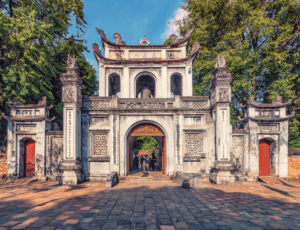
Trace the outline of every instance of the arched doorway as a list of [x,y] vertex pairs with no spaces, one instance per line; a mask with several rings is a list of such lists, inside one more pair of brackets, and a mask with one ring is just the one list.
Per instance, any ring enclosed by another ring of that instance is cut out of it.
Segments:
[[259,140],[259,176],[270,176],[270,141],[266,139],[263,139]]
[[141,98],[141,95],[142,93],[145,89],[150,90],[151,94],[151,97],[155,98],[155,80],[152,76],[145,73],[137,78],[136,83],[136,98]]
[[25,165],[24,169],[25,173],[24,173],[26,177],[33,177],[35,174],[35,142],[34,140],[30,138],[31,139],[26,140],[24,144],[25,150]]
[[160,148],[159,155],[158,160],[157,158],[158,164],[161,160],[161,169],[163,174],[167,173],[166,172],[166,143],[165,136],[162,130],[157,126],[153,124],[149,123],[144,123],[136,126],[131,130],[127,138],[127,175],[131,174],[130,173],[130,162],[133,160],[130,153],[132,152],[132,146],[134,141],[137,137],[148,136],[154,137],[160,144]]

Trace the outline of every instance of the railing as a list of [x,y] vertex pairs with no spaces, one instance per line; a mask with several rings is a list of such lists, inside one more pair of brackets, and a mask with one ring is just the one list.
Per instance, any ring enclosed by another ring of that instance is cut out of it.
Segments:
[[83,109],[112,109],[133,110],[146,109],[150,110],[173,109],[179,109],[183,108],[194,109],[208,109],[210,106],[209,97],[205,96],[186,97],[176,96],[173,98],[153,98],[149,99],[133,98],[119,98],[116,96],[108,97],[104,97],[93,96],[89,97],[85,97],[83,100]]

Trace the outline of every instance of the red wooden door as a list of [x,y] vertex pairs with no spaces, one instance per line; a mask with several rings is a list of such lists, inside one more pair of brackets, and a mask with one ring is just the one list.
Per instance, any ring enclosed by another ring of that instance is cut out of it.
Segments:
[[270,144],[268,140],[264,139],[263,139],[259,141],[259,175],[262,176],[269,176],[270,174]]
[[129,162],[129,154],[130,156],[129,149],[129,138],[131,137],[128,137],[127,140],[127,175],[131,174],[130,173]]
[[162,156],[162,173],[165,174],[166,172],[166,161],[165,157],[166,153],[166,148],[165,139],[163,136],[163,140],[162,143],[163,141]]
[[33,177],[35,174],[35,141],[31,139],[29,139],[25,144],[25,176],[28,177]]

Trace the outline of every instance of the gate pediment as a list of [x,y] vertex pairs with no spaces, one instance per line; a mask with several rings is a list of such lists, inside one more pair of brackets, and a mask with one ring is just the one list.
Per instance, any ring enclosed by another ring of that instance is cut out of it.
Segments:
[[130,134],[130,136],[165,136],[163,132],[156,126],[151,124],[144,124],[139,126],[138,126],[133,129]]

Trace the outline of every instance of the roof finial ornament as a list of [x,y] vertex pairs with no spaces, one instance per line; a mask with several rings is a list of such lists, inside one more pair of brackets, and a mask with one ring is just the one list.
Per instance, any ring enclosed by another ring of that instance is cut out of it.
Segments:
[[120,45],[126,45],[126,44],[121,38],[121,37],[120,33],[114,33],[113,36],[115,39],[115,44]]
[[70,56],[68,53],[67,68],[78,68],[77,63],[77,58],[76,58],[74,54],[74,56]]
[[219,53],[218,56],[216,59],[215,69],[219,68],[226,67],[226,64],[225,55],[224,55],[220,57]]
[[147,40],[145,36],[144,36],[143,40],[141,37],[139,44],[140,45],[150,45],[150,43],[149,39]]

